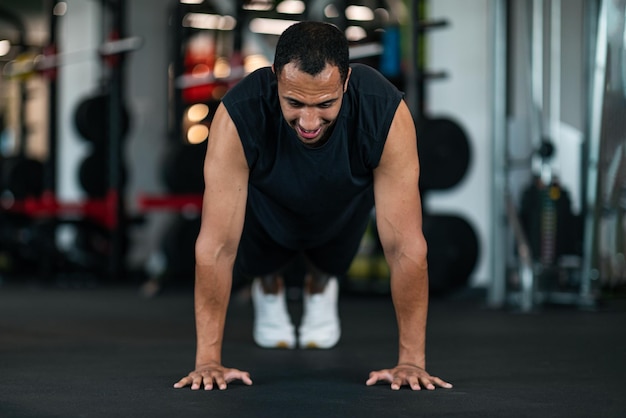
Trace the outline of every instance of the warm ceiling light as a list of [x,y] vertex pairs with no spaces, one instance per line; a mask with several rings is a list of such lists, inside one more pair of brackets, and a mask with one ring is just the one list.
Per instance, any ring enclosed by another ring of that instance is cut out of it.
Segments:
[[250,21],[249,28],[251,32],[256,33],[275,35],[279,35],[283,33],[287,28],[298,22],[291,20],[286,20],[263,18],[255,18]]
[[63,16],[66,14],[67,10],[67,3],[63,1],[56,3],[53,8],[53,15],[56,16]]
[[4,56],[8,54],[11,48],[11,44],[10,41],[5,39],[6,40],[0,40],[0,56]]
[[197,124],[190,127],[187,132],[187,139],[188,143],[193,144],[198,144],[202,142],[208,138],[209,132],[209,128],[205,125],[201,124]]
[[346,28],[345,32],[346,38],[350,41],[354,42],[359,41],[367,37],[367,33],[366,33],[365,29],[359,26],[350,26]]
[[328,4],[324,9],[324,13],[325,17],[330,18],[335,18],[339,17],[339,13],[337,9],[334,5],[335,4]]
[[209,107],[205,104],[201,103],[197,103],[189,107],[187,111],[187,119],[191,122],[195,122],[193,123],[199,122],[205,119],[209,114]]
[[230,76],[231,71],[231,67],[229,62],[226,58],[221,57],[216,60],[213,71],[215,78],[226,78]]
[[233,17],[228,15],[224,15],[220,20],[219,26],[218,29],[227,31],[229,30],[233,30],[236,26],[237,20]]
[[350,20],[361,21],[370,21],[374,20],[374,12],[369,7],[365,6],[361,6],[351,5],[346,8],[345,13],[346,17]]
[[220,30],[224,30],[226,31],[235,29],[236,24],[236,19],[233,17],[228,15],[224,16],[214,14],[198,13],[189,13],[184,16],[183,22],[183,26],[199,29]]
[[180,3],[183,4],[199,4],[203,3],[204,0],[180,0]]
[[263,11],[268,11],[272,9],[274,5],[274,0],[247,0],[242,7],[246,10]]
[[304,12],[306,8],[306,6],[304,2],[300,0],[285,0],[277,5],[276,10],[277,12],[287,14],[300,14]]

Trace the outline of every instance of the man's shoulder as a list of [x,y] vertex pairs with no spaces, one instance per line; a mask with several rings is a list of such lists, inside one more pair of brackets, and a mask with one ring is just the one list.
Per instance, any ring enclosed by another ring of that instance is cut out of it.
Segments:
[[397,97],[404,95],[387,78],[374,68],[365,64],[354,63],[350,65],[352,70],[349,83],[349,89],[357,100],[361,99],[366,101],[370,100],[372,96],[381,97],[388,97],[395,101]]
[[351,63],[350,66],[352,69],[353,74],[357,74],[372,75],[380,74],[376,69],[366,64],[358,63]]
[[359,63],[354,63],[350,65],[352,70],[350,80],[358,83],[364,87],[368,85],[373,88],[380,87],[382,84],[387,85],[391,85],[388,79],[387,79],[376,69],[368,65]]
[[270,82],[272,74],[271,67],[267,66],[266,67],[262,67],[255,70],[246,75],[240,82],[257,83],[265,83]]

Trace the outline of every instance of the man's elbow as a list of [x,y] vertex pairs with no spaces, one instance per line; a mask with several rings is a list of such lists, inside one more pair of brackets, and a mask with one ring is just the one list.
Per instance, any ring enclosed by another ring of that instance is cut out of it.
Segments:
[[404,274],[410,276],[418,275],[428,270],[427,249],[425,242],[423,244],[413,245],[406,247],[401,247],[387,251],[386,257],[391,268]]
[[213,239],[199,236],[195,244],[195,260],[197,266],[216,266],[224,262],[234,263],[237,251],[237,244],[224,241],[220,241]]

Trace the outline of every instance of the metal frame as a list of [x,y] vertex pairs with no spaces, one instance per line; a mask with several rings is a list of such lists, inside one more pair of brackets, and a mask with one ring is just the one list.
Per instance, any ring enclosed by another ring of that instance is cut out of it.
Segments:
[[597,35],[595,46],[594,60],[592,64],[593,71],[590,82],[590,96],[588,113],[590,116],[588,138],[586,150],[586,176],[584,245],[580,295],[581,303],[589,304],[593,302],[592,285],[593,281],[598,279],[598,271],[594,267],[594,260],[597,249],[596,239],[597,235],[597,221],[599,217],[599,205],[597,201],[598,175],[598,169],[602,123],[602,114],[606,73],[607,38],[608,0],[601,0],[598,18]]
[[492,100],[492,133],[491,137],[492,160],[491,209],[493,222],[491,228],[491,283],[488,294],[488,306],[493,307],[500,307],[504,305],[506,297],[506,257],[505,252],[507,237],[505,196],[507,195],[507,55],[507,16],[508,0],[491,0],[490,9],[490,17],[491,29],[490,38],[491,42],[493,79]]

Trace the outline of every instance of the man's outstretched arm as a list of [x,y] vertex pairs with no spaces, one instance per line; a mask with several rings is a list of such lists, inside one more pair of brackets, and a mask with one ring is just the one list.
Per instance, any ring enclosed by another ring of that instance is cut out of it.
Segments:
[[374,183],[377,227],[386,258],[391,271],[391,292],[397,319],[399,335],[399,345],[398,364],[393,368],[371,372],[366,384],[371,385],[384,381],[390,383],[392,389],[398,389],[405,384],[415,391],[422,388],[433,389],[438,386],[448,388],[453,386],[437,377],[431,376],[426,370],[425,345],[428,304],[428,290],[427,245],[423,235],[421,205],[418,187],[419,169],[415,128],[413,120],[406,104],[401,101],[389,132],[381,160],[374,174]]
[[193,390],[203,388],[209,390],[214,388],[225,389],[230,381],[239,380],[248,385],[252,384],[249,374],[244,371],[223,367],[221,363],[221,354],[226,313],[231,292],[233,267],[239,241],[243,227],[247,195],[248,167],[237,131],[224,106],[220,105],[212,122],[204,166],[205,189],[203,200],[201,228],[196,242],[195,251],[196,264],[194,297],[197,345],[195,369],[176,383],[173,387],[180,388],[190,385]]

